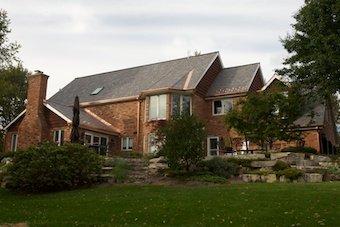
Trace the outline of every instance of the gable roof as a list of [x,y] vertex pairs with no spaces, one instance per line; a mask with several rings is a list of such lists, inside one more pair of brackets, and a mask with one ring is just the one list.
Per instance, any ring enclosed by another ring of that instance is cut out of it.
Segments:
[[[77,78],[62,89],[49,99],[49,101],[66,105],[72,105],[76,95],[78,95],[81,102],[86,102],[115,99],[126,97],[137,96],[143,92],[151,90],[166,88],[183,89],[184,85],[186,85],[186,89],[194,89],[198,82],[200,81],[207,69],[218,56],[218,52],[214,52],[205,54],[156,63],[130,68],[104,73]],[[91,95],[96,89],[103,87],[103,88],[97,95]],[[190,76],[190,80],[186,79]]]
[[[306,109],[302,115],[293,123],[296,125],[302,127],[306,127],[323,126],[324,124],[325,114],[326,110],[325,105],[321,104],[317,105],[316,105],[312,108],[311,109],[307,108]],[[311,114],[312,112],[313,114],[313,115]]]
[[285,86],[286,86],[285,82],[282,80],[281,76],[280,76],[276,74],[274,75],[273,75],[267,83],[262,87],[261,91],[263,91],[267,89],[274,83],[277,81],[279,83],[284,85]]
[[[84,109],[80,108],[80,127],[91,130],[105,132],[105,133],[118,134],[119,130],[114,127],[110,124],[97,117],[93,114],[87,113]],[[50,101],[49,101],[45,103],[45,106],[60,117],[64,119],[67,123],[71,123],[72,122],[73,114],[73,107],[71,106],[67,106],[60,104],[54,103]]]
[[219,73],[211,86],[208,91],[207,96],[214,96],[234,94],[239,93],[248,92],[249,89],[257,73],[260,68],[260,63],[251,64],[226,68],[225,68]]

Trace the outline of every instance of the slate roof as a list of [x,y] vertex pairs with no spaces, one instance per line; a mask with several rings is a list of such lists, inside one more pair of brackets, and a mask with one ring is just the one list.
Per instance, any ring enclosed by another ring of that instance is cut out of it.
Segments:
[[[324,125],[325,113],[326,109],[324,105],[322,104],[318,104],[320,105],[316,105],[311,109],[307,108],[302,115],[302,116],[297,119],[294,123],[295,125],[299,125],[301,127],[305,127],[322,126]],[[313,111],[313,117],[311,114]]]
[[209,89],[207,95],[208,96],[228,95],[231,94],[247,92],[248,91],[257,72],[260,66],[260,63],[255,63],[253,64],[245,65],[227,68],[224,68],[218,75]]
[[[98,131],[110,132],[114,134],[118,133],[118,130],[112,126],[105,124],[97,118],[86,112],[82,109],[80,109],[80,127],[81,127]],[[71,106],[67,106],[49,101],[45,103],[48,104],[55,109],[64,115],[70,121],[72,121],[73,115],[73,107]]]
[[[141,92],[154,89],[168,88],[183,89],[184,84],[188,74],[192,71],[191,79],[188,84],[187,89],[194,89],[208,68],[216,58],[218,55],[218,51],[210,53],[162,62],[146,65],[125,69],[104,73],[77,78],[62,89],[49,99],[49,101],[66,105],[72,105],[76,95],[78,95],[81,102],[87,102],[120,98],[134,96],[138,96]],[[98,87],[103,87],[103,90],[96,95],[90,95]]]

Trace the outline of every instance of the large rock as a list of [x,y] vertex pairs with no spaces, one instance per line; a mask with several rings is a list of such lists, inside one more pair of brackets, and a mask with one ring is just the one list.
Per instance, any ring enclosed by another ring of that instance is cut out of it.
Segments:
[[290,153],[289,155],[283,158],[283,160],[287,162],[287,163],[291,165],[295,165],[300,161],[305,159],[305,154],[303,153]]
[[242,176],[241,176],[243,181],[246,182],[260,182],[261,180],[261,176],[258,174],[242,174]]
[[221,156],[224,158],[228,158],[226,159],[230,158],[245,159],[253,160],[260,159],[265,159],[265,154],[242,154],[238,155],[226,156]]
[[310,158],[310,160],[312,160],[316,162],[331,162],[331,159],[330,158],[326,156],[316,155],[311,155]]
[[323,177],[322,174],[314,173],[305,173],[304,176],[304,180],[307,182],[313,183],[318,182],[322,182]]
[[261,177],[261,181],[265,182],[270,183],[276,182],[277,178],[276,179],[276,174],[269,174],[265,175],[262,175]]
[[276,164],[276,160],[272,160],[268,161],[252,161],[251,163],[251,167],[256,168],[272,167]]
[[291,152],[274,152],[276,153],[271,153],[271,160],[274,160],[283,158],[287,157],[290,153]]
[[165,163],[165,160],[163,156],[159,156],[161,157],[151,159],[150,158],[149,163]]

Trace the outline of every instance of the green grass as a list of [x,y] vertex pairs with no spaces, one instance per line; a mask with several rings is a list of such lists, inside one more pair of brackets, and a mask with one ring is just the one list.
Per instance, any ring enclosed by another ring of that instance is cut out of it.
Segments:
[[0,223],[8,223],[27,222],[32,226],[71,226],[76,225],[89,226],[110,226],[133,225],[138,226],[145,225],[149,226],[168,225],[174,226],[211,225],[252,226],[314,226],[318,225],[333,226],[340,226],[340,182],[335,183],[303,184],[235,184],[231,185],[190,187],[186,186],[110,186],[39,195],[16,195],[0,188]]

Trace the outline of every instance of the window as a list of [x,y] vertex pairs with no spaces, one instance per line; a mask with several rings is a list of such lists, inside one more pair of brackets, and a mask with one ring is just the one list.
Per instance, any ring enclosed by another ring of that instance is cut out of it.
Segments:
[[11,151],[16,151],[17,150],[18,136],[17,134],[12,134],[11,141]]
[[91,94],[92,95],[96,95],[101,91],[102,91],[104,87],[99,87],[95,89]]
[[151,120],[166,119],[166,99],[167,95],[163,94],[164,95],[160,95],[150,96],[149,115],[149,119]]
[[148,147],[149,153],[156,153],[158,150],[157,138],[155,133],[150,133],[148,136]]
[[54,144],[55,142],[58,146],[63,145],[64,139],[64,130],[55,130],[57,131],[53,131],[53,138]]
[[89,133],[85,133],[84,140],[84,144],[89,146],[96,150],[100,155],[104,155],[107,154],[108,148],[108,138],[107,136],[95,135]]
[[123,139],[122,137],[122,150],[125,151],[131,151],[133,147],[133,138],[128,137],[124,137]]
[[231,99],[227,99],[223,100],[217,100],[213,101],[213,115],[221,115],[225,114],[231,110],[233,106],[232,101]]
[[214,156],[219,155],[219,137],[208,137],[208,156]]
[[172,115],[174,116],[182,114],[191,114],[191,97],[186,95],[173,94],[172,97]]

